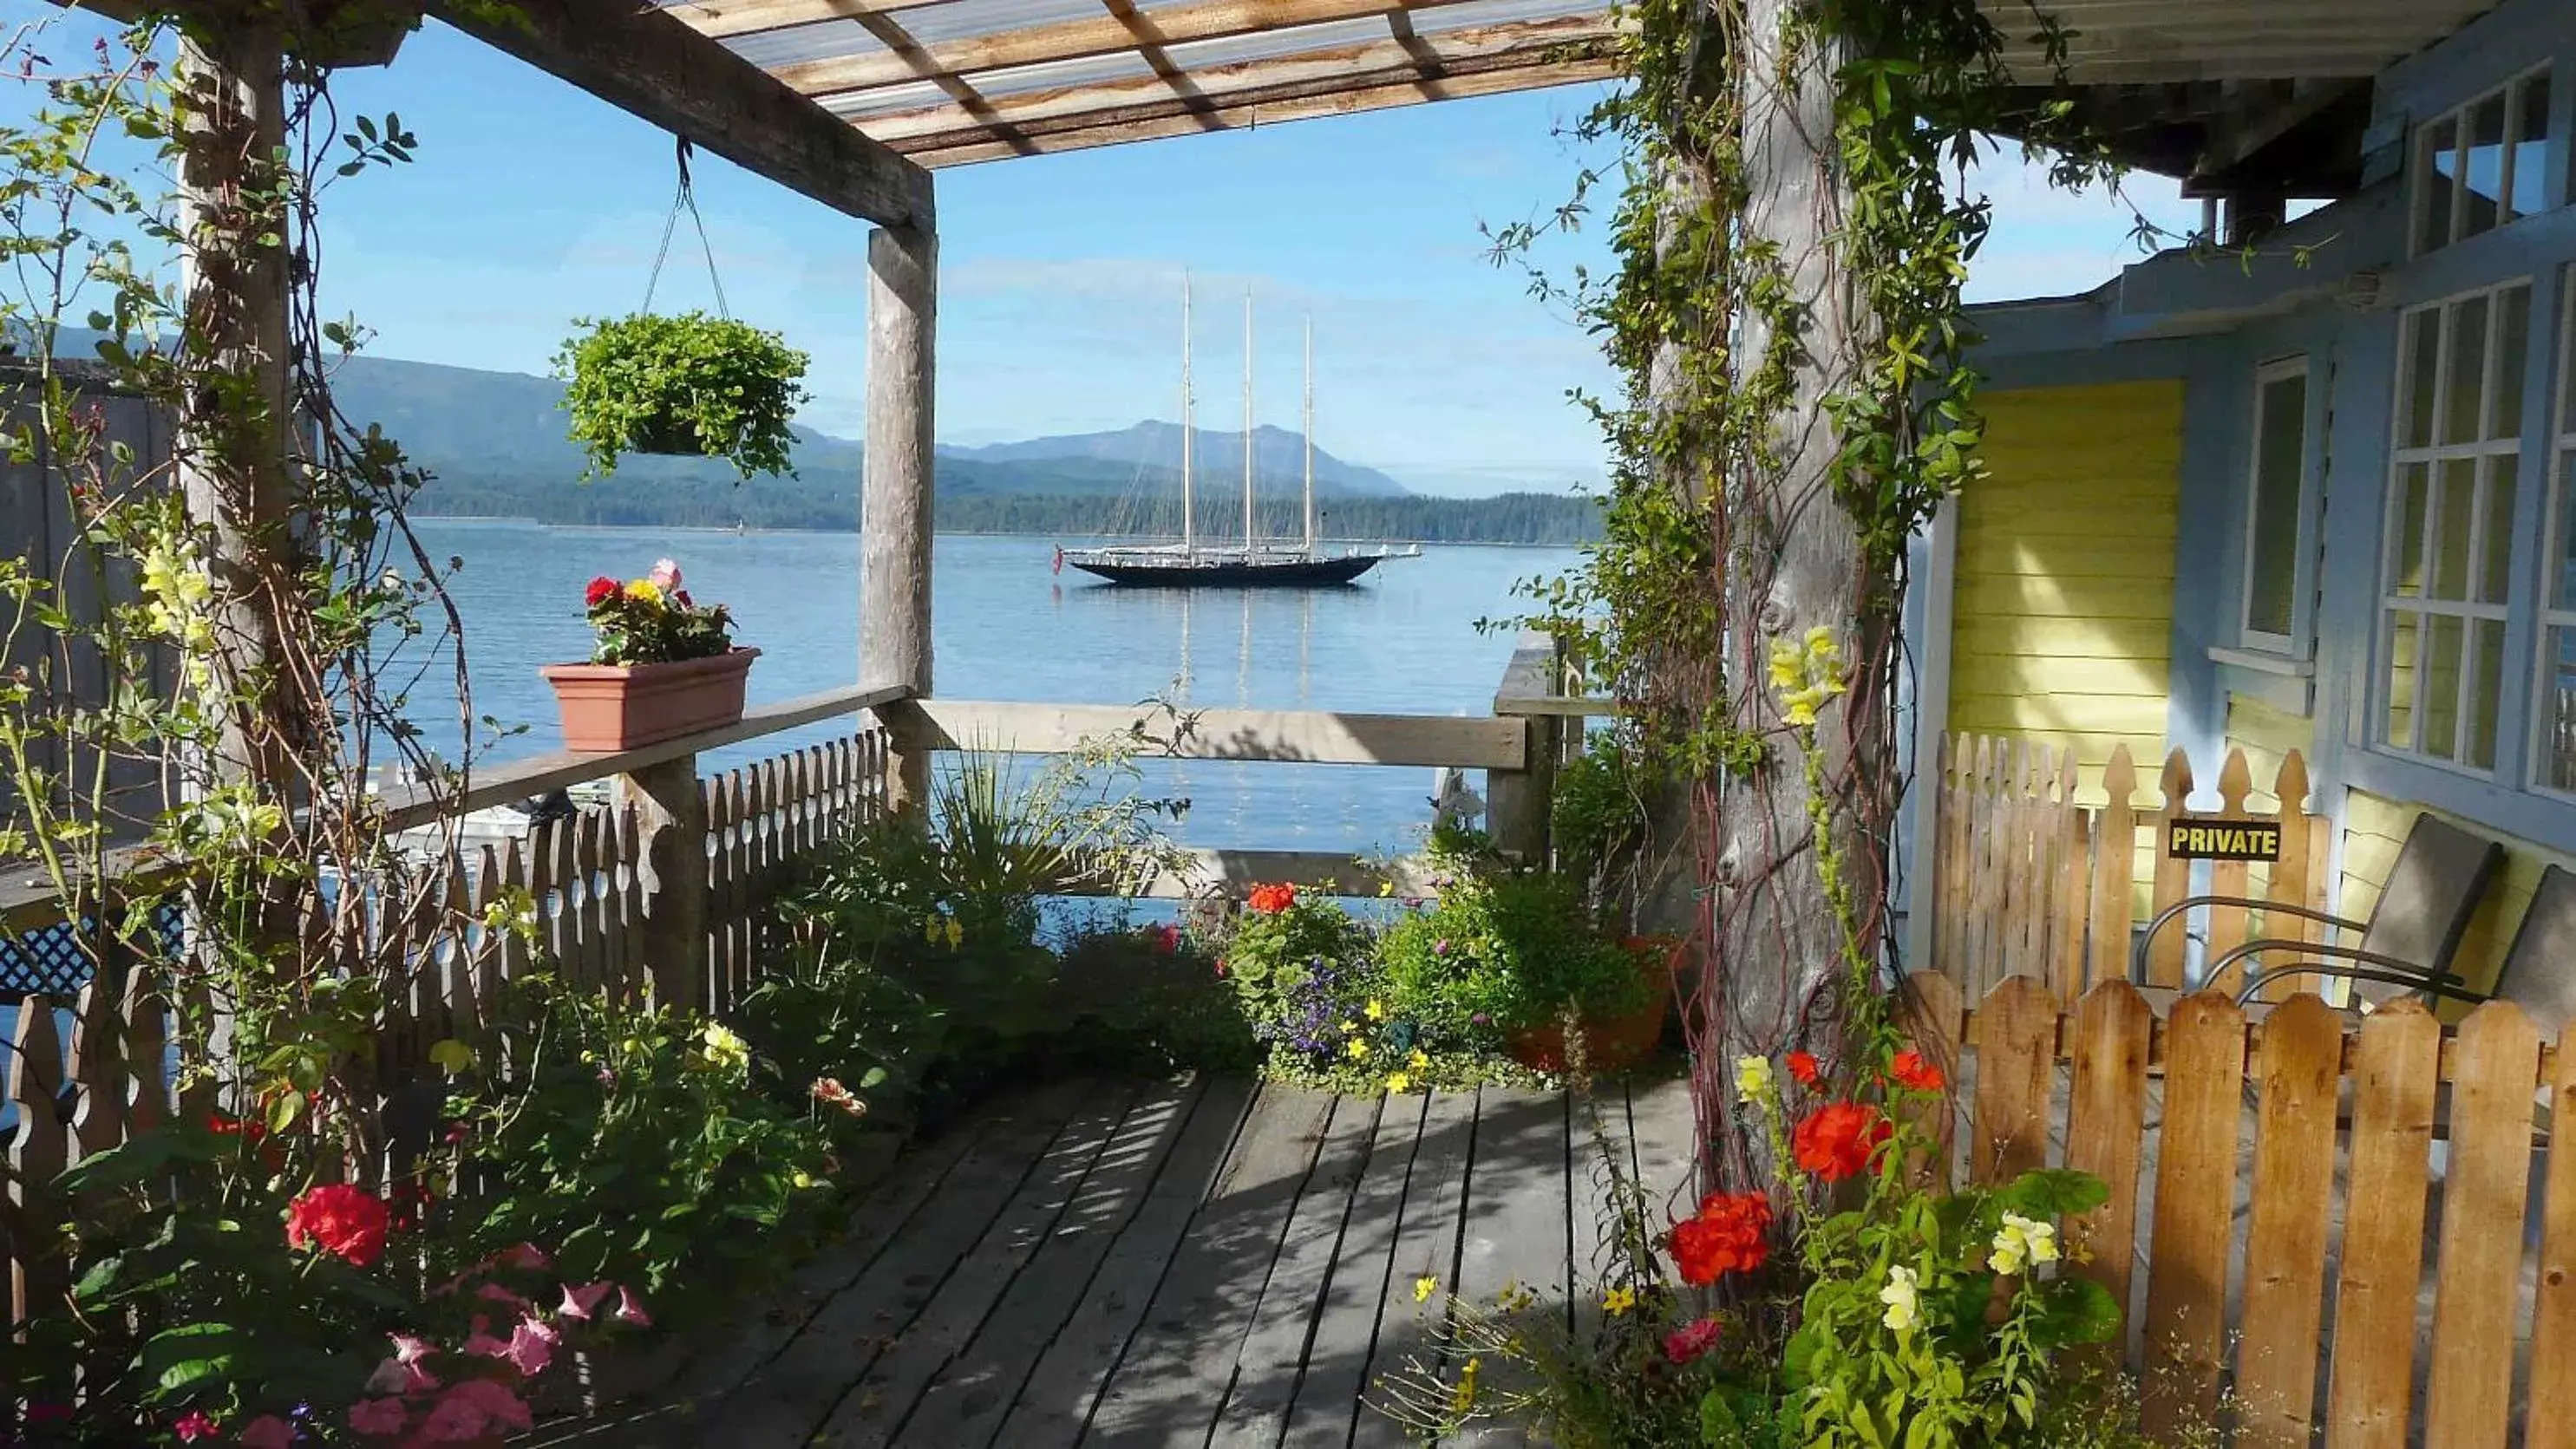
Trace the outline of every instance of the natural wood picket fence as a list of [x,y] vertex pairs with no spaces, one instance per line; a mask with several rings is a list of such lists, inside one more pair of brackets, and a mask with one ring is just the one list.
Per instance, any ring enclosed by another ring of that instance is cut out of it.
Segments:
[[[401,938],[386,958],[416,961],[407,998],[389,1004],[377,1038],[377,1083],[389,1104],[410,1084],[436,1078],[427,1053],[441,1039],[476,1039],[501,984],[525,971],[540,952],[567,983],[635,998],[696,1000],[718,1016],[733,1010],[785,944],[777,900],[800,860],[884,810],[888,744],[884,731],[874,728],[699,781],[709,829],[697,847],[709,855],[708,978],[685,996],[658,975],[668,956],[653,949],[657,849],[686,848],[647,836],[633,801],[538,825],[524,851],[514,842],[444,864],[426,897],[446,908],[387,926]],[[18,1110],[18,1129],[5,1145],[20,1222],[5,1237],[13,1323],[24,1321],[31,1305],[59,1302],[61,1263],[23,1258],[16,1245],[51,1233],[41,1194],[14,1185],[44,1183],[71,1163],[129,1140],[180,1111],[203,1115],[217,1105],[199,1093],[175,1100],[168,1070],[169,1012],[140,971],[121,981],[92,981],[69,1000],[33,995],[21,999],[1,1089]],[[517,933],[480,926],[488,910],[523,894],[536,905],[541,949],[534,953]],[[73,1026],[66,1043],[55,1019],[67,1009]]]
[[[2078,804],[2074,747],[1983,735],[1945,735],[1933,795],[1937,808],[1931,967],[1974,995],[2013,975],[2038,977],[2069,1003],[2094,983],[2128,979],[2133,931],[2193,893],[2250,897],[2328,910],[2330,821],[2303,808],[2309,794],[2308,770],[2297,750],[2285,755],[2270,792],[2283,809],[2268,813],[2251,808],[2254,776],[2242,749],[2230,749],[2217,779],[2220,807],[2206,812],[2188,806],[2195,784],[2190,762],[2179,748],[2168,753],[2153,799],[2141,801],[2137,770],[2125,745],[2116,746],[2103,772],[2104,804]],[[2243,861],[2212,861],[2205,886],[2194,887],[2191,862],[2165,856],[2164,825],[2177,816],[2280,823],[2282,858],[2261,870]],[[2190,921],[2159,933],[2147,964],[2150,983],[2174,988],[2183,984],[2187,933],[2205,941],[2206,960],[2252,937],[2256,916],[2243,908],[2195,907]],[[2322,924],[2283,913],[2268,932],[2308,942],[2324,938]]]
[[[2328,1449],[2504,1449],[2514,1433],[2528,1449],[2576,1447],[2576,1155],[2547,1152],[2549,1109],[2576,1084],[2576,1054],[2554,1048],[2514,1005],[2483,1005],[2453,1032],[2414,1003],[2381,1009],[2360,1026],[2308,993],[2250,1019],[2222,992],[2184,996],[2160,1020],[2145,994],[2118,979],[2092,987],[2067,1013],[2039,979],[2007,978],[1970,1014],[1950,979],[1927,971],[1910,978],[1910,1022],[1918,1046],[1961,1069],[1955,1170],[1992,1183],[2044,1165],[2084,1169],[2110,1185],[2110,1202],[2074,1226],[2065,1269],[2095,1278],[2128,1310],[2125,1364],[2142,1377],[2151,1434],[2213,1422],[2224,1388],[2239,1415],[2236,1445],[2296,1449],[2321,1424]],[[2530,1191],[2535,1160],[2546,1163],[2537,1200]],[[2428,1171],[2438,1141],[2447,1170]]]

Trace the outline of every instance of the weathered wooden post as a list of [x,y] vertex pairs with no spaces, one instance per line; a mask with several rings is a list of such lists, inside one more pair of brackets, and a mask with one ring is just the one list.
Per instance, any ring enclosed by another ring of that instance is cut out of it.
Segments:
[[707,846],[708,814],[694,754],[641,769],[618,778],[619,799],[637,804],[640,828],[649,834],[647,853],[654,888],[646,898],[650,948],[648,959],[655,1005],[687,1010],[698,1010],[707,1002],[710,868]]
[[178,418],[177,472],[191,518],[208,531],[216,647],[212,688],[227,702],[213,775],[281,788],[293,773],[289,757],[297,730],[313,723],[302,701],[283,698],[273,590],[295,587],[287,522],[291,395],[288,262],[284,218],[275,214],[276,177],[262,173],[285,144],[284,43],[273,23],[236,16],[192,26],[181,42],[175,83],[182,120],[183,268],[187,322],[201,364],[214,370],[223,383],[191,388]]
[[1498,717],[1519,717],[1526,723],[1527,761],[1520,771],[1490,770],[1487,776],[1487,823],[1494,846],[1530,865],[1546,865],[1551,857],[1550,825],[1556,774],[1564,752],[1565,717],[1549,706],[1562,692],[1562,651],[1557,639],[1538,630],[1523,631],[1491,707]]
[[[932,573],[937,239],[927,214],[908,224],[872,229],[869,248],[869,339],[862,522],[861,685],[902,685],[925,697],[932,690]],[[899,711],[883,716],[895,730],[888,782],[890,808],[908,808],[927,797],[930,753],[902,725]]]

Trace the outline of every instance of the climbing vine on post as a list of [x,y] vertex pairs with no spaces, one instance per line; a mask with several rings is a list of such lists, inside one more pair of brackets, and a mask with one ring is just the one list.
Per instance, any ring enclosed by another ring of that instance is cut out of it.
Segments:
[[[1613,449],[1604,536],[1575,573],[1531,588],[1541,614],[1599,686],[1636,713],[1642,745],[1668,781],[1648,911],[1689,924],[1699,967],[1684,985],[1702,1123],[1722,1178],[1760,1181],[1760,1142],[1733,1127],[1726,1063],[1796,1047],[1832,1054],[1857,1011],[1882,1030],[1890,839],[1902,788],[1897,728],[1907,544],[1950,495],[1977,482],[1982,431],[1961,285],[1989,226],[1989,206],[1963,180],[1986,137],[2009,130],[2050,151],[2060,183],[2110,179],[2111,164],[2075,130],[2068,100],[2035,102],[2029,73],[2062,74],[2065,34],[2035,11],[2024,33],[2007,37],[1972,0],[1637,0],[1624,35],[1629,84],[1587,119],[1585,133],[1625,144],[1625,173],[1612,227],[1618,267],[1573,295],[1624,379],[1619,400],[1589,402]],[[1774,681],[1774,650],[1795,653],[1794,688]],[[1535,234],[1526,226],[1500,235],[1503,250]]]

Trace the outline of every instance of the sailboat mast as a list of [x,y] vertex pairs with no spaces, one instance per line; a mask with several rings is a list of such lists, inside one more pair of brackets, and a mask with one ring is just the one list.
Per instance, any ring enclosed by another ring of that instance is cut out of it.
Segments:
[[1303,495],[1305,552],[1310,559],[1314,554],[1317,541],[1317,519],[1314,500],[1312,335],[1311,316],[1307,316],[1304,327],[1304,390],[1301,435],[1303,442]]
[[1193,511],[1194,424],[1193,419],[1194,403],[1191,368],[1192,312],[1189,278],[1185,271],[1184,287],[1183,369],[1181,411],[1181,479],[1182,545],[1185,559],[1195,559],[1195,542]]
[[1254,496],[1255,430],[1253,400],[1254,335],[1253,328],[1253,299],[1248,287],[1245,299],[1245,364],[1243,398],[1244,436],[1244,550],[1247,561],[1251,559],[1254,543]]

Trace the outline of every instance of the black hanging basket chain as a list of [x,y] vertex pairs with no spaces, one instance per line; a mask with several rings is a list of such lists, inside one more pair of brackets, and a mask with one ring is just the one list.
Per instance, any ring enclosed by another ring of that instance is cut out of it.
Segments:
[[648,283],[642,310],[649,315],[660,278],[666,265],[678,222],[684,210],[692,221],[700,241],[720,316],[730,320],[731,315],[719,274],[711,242],[695,199],[689,160],[694,148],[686,137],[676,138],[677,185]]

